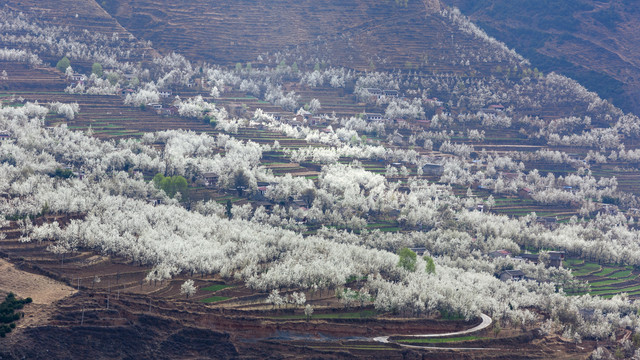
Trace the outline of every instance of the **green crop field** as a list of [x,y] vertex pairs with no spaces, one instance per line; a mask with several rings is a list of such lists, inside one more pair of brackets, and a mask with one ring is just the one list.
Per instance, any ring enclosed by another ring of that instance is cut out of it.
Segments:
[[230,288],[233,286],[221,284],[215,284],[217,285],[213,285],[206,287],[202,288],[199,290],[214,292],[225,289]]

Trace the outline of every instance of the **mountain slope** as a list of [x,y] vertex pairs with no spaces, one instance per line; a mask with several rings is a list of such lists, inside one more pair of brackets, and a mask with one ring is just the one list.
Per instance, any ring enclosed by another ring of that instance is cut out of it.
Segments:
[[31,17],[35,17],[53,24],[58,25],[68,26],[72,28],[85,29],[92,31],[101,32],[107,34],[117,33],[122,36],[130,34],[112,17],[93,0],[80,1],[74,0],[61,0],[53,2],[30,0],[12,0],[5,3],[4,6],[11,10],[28,13]]
[[[428,14],[440,10],[440,4],[437,0],[411,1],[405,6],[396,2],[361,0],[345,2],[304,0],[296,2],[282,0],[270,1],[227,0],[219,1],[206,0],[186,1],[138,0],[131,1],[108,0],[102,4],[120,23],[139,37],[152,41],[157,49],[180,52],[190,58],[225,64],[253,61],[261,54],[271,53],[306,44],[318,45],[329,39],[339,40],[343,49],[349,48],[348,43],[358,41],[358,52],[347,55],[351,63],[367,66],[377,54],[398,54],[402,57],[418,57],[411,45],[425,46],[421,41],[434,35],[434,31],[426,32],[421,20]],[[353,37],[372,33],[379,35],[363,39]]]
[[532,61],[533,65],[544,71],[558,71],[579,81],[590,90],[598,92],[601,97],[611,100],[625,111],[640,112],[640,44],[639,18],[640,12],[636,2],[629,0],[617,0],[602,2],[590,0],[568,1],[481,0],[444,0],[446,4],[456,6],[491,35],[504,42]]

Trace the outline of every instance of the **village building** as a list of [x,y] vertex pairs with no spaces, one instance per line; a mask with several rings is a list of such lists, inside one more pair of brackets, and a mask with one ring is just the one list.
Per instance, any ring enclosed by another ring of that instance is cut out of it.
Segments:
[[499,104],[494,104],[496,105],[489,105],[485,110],[486,112],[499,113],[503,112],[505,109],[505,107],[503,105]]
[[618,206],[610,204],[602,204],[599,209],[598,212],[602,214],[611,215],[616,215],[618,212]]
[[565,252],[563,251],[550,251],[548,252],[550,259],[549,265],[553,267],[560,268],[562,267],[562,263],[565,257]]
[[277,121],[281,121],[282,119],[282,115],[280,113],[272,112],[267,112],[266,115],[273,117],[273,119]]
[[501,281],[510,281],[508,280],[515,281],[525,280],[525,275],[523,271],[519,270],[506,270],[501,273],[500,278]]
[[378,88],[365,88],[365,89],[370,95],[378,97],[378,98],[382,96],[384,91]]
[[72,173],[74,177],[80,179],[78,180],[83,180],[85,176],[85,173],[82,171],[73,171]]
[[383,92],[385,97],[392,97],[397,98],[399,96],[399,92],[396,90],[384,90]]
[[164,98],[168,98],[172,96],[172,91],[170,90],[160,90],[159,93],[160,97]]
[[640,217],[640,209],[636,208],[629,208],[627,211],[627,215],[632,217],[636,218]]
[[426,104],[429,104],[435,107],[439,107],[443,105],[443,104],[444,103],[436,98],[428,98],[424,100],[425,105]]
[[133,89],[122,89],[120,92],[120,93],[122,97],[126,97],[127,95],[132,94],[135,92]]
[[74,73],[75,74],[71,75],[71,80],[77,82],[83,82],[87,80],[86,76],[84,74]]
[[[565,257],[565,251],[548,251],[549,259],[549,266],[551,267],[562,268],[562,263]],[[521,254],[515,259],[520,259],[532,262],[537,264],[539,260],[539,254]]]
[[217,184],[219,176],[216,173],[212,172],[209,172],[202,174],[202,179],[204,183],[204,185],[210,187],[210,186],[214,186]]
[[384,121],[385,119],[383,115],[379,113],[365,113],[364,115],[364,119],[367,121]]
[[533,192],[532,189],[528,188],[525,187],[518,190],[518,196],[524,199],[531,199],[532,197]]
[[404,136],[401,134],[395,133],[392,137],[393,144],[394,143],[398,145],[403,145],[405,142]]
[[444,170],[444,166],[440,164],[439,164],[428,163],[423,165],[422,170],[423,170],[423,174],[427,176],[440,176],[443,174]]
[[167,108],[162,108],[163,115],[170,116],[178,115],[178,108],[175,106],[171,106]]
[[504,258],[512,256],[510,251],[502,249],[501,250],[497,250],[489,253],[488,255],[492,258]]

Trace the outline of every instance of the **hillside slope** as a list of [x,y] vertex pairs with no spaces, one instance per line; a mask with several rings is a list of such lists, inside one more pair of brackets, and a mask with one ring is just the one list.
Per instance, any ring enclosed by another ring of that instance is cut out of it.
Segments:
[[31,16],[56,25],[63,25],[71,28],[86,29],[92,31],[101,32],[107,34],[117,33],[122,36],[130,34],[112,17],[93,0],[82,1],[72,0],[63,0],[52,2],[32,0],[12,0],[5,2],[4,6],[13,11],[19,11],[27,13]]
[[[218,1],[206,0],[184,1],[140,0],[129,1],[109,0],[101,3],[120,23],[139,37],[152,41],[157,49],[180,52],[190,58],[225,64],[253,61],[261,54],[280,52],[286,49],[306,44],[321,45],[325,43],[338,41],[340,45],[331,45],[341,49],[354,49],[350,54],[343,54],[351,64],[367,66],[371,60],[376,61],[376,56],[384,57],[391,54],[416,61],[421,52],[414,47],[427,45],[423,40],[435,35],[433,30],[425,28],[423,20],[427,14],[438,11],[440,7],[439,0],[409,1],[406,6],[392,1],[382,1],[360,0],[347,2],[306,0],[294,2],[284,0],[268,1],[228,0]],[[355,41],[358,46],[351,47]]]
[[601,97],[611,100],[624,110],[640,113],[640,36],[638,22],[640,11],[635,1],[627,0],[616,0],[605,2],[590,0],[568,1],[480,0],[444,0],[445,4],[456,6],[491,35],[504,42],[532,61],[533,65],[546,72],[558,71],[577,80],[589,89],[598,92]]

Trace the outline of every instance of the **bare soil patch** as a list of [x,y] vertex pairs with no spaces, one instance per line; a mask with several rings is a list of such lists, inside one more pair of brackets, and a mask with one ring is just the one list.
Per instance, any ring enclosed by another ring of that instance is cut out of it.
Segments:
[[0,259],[0,290],[6,292],[12,292],[22,298],[31,297],[34,304],[48,305],[75,293],[76,290],[62,283],[47,277],[21,270],[5,260]]

